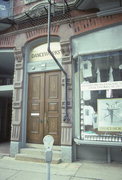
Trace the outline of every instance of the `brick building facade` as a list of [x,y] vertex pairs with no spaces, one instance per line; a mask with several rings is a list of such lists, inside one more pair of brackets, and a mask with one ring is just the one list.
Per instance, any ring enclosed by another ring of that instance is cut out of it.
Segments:
[[[0,18],[0,26],[6,23],[10,26],[0,31],[0,40],[1,68],[3,63],[6,66],[5,71],[1,73],[1,79],[6,78],[5,89],[1,90],[1,107],[4,108],[4,102],[6,105],[7,113],[5,112],[1,115],[1,141],[10,141],[10,152],[11,156],[15,156],[24,147],[29,143],[36,144],[43,144],[43,139],[45,135],[49,134],[53,136],[55,141],[55,145],[60,146],[62,151],[62,161],[72,161],[77,159],[100,160],[109,160],[121,161],[120,155],[121,153],[121,128],[118,130],[112,129],[109,133],[109,130],[99,130],[100,127],[104,128],[108,125],[102,126],[100,123],[94,131],[93,128],[93,122],[85,122],[84,107],[94,108],[95,114],[99,115],[98,109],[95,109],[96,104],[92,107],[90,99],[88,99],[89,93],[95,91],[95,89],[91,87],[83,91],[80,88],[82,84],[82,77],[86,71],[81,68],[83,61],[95,61],[94,67],[97,67],[97,63],[96,56],[99,60],[105,56],[107,60],[110,57],[117,59],[121,56],[122,43],[121,42],[122,17],[121,10],[121,2],[117,1],[96,1],[91,5],[90,1],[86,0],[82,1],[68,1],[52,3],[50,34],[51,42],[50,46],[55,52],[60,51],[60,58],[55,54],[58,61],[61,64],[62,70],[51,57],[46,58],[43,49],[43,45],[47,45],[48,27],[49,29],[48,18],[48,6],[49,2],[14,0],[10,2],[13,14],[8,18]],[[117,90],[115,82],[104,90],[103,83],[99,85],[96,91],[103,91],[111,89]],[[120,95],[113,97],[112,96],[106,97],[101,95],[98,99],[118,99],[117,103],[121,103],[121,92],[117,92]],[[92,81],[91,75],[87,75],[83,80],[88,81],[95,86],[99,81]],[[109,124],[108,127],[121,127],[121,114],[118,118],[118,125],[113,125]],[[88,92],[86,101],[81,95],[84,91]],[[108,72],[110,67],[117,70],[114,66],[112,61],[106,70]],[[9,67],[8,58],[13,65],[10,72],[8,71]],[[6,87],[10,88],[5,96],[2,96],[2,92],[6,91]],[[30,56],[32,52],[35,53],[35,60]],[[119,70],[121,69],[121,57],[118,64]],[[121,73],[120,78],[114,81],[120,81],[120,91],[121,91]],[[11,83],[6,83],[10,77]],[[98,75],[94,75],[94,78],[98,79]],[[56,42],[58,47],[53,47]],[[36,50],[39,46],[41,50]],[[2,129],[5,129],[6,133],[3,132]],[[91,69],[93,74],[94,68]],[[66,80],[65,76],[65,72],[67,76]],[[106,82],[110,80],[102,80]],[[100,90],[100,85],[103,86]],[[3,123],[3,118],[6,123]],[[67,84],[64,82],[67,80]],[[81,105],[83,103],[83,109]],[[12,115],[10,116],[10,110]]]

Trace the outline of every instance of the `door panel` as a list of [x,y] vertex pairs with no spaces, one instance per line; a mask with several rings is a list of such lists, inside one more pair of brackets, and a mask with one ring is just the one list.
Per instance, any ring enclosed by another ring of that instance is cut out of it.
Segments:
[[28,91],[29,95],[28,102],[28,116],[27,133],[27,141],[30,142],[38,143],[42,142],[43,138],[43,122],[44,106],[44,74],[33,74],[29,76],[29,87]]
[[59,122],[60,116],[60,103],[61,99],[60,95],[61,93],[60,80],[60,76],[59,72],[51,72],[47,74],[46,79],[46,91],[45,106],[45,110],[47,117],[47,121],[48,121],[47,125],[48,131],[47,129],[48,134],[49,134],[53,136],[55,140],[55,144],[59,144],[60,134],[60,120]]
[[60,76],[60,72],[56,71],[58,72],[48,72],[44,73],[32,74],[29,77],[29,88],[28,93],[29,91],[28,102],[28,114],[27,133],[27,140],[28,142],[37,143],[42,143],[43,139],[44,136],[48,134],[53,136],[54,138],[54,143],[56,144],[60,144],[60,123],[61,115],[60,108],[61,99],[60,95],[61,93]]

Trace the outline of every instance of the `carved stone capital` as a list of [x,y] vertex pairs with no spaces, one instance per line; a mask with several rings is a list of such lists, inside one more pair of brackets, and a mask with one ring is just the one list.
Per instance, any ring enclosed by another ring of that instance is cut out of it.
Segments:
[[70,42],[68,41],[63,42],[59,43],[61,44],[61,49],[63,57],[64,56],[70,56],[71,50],[70,46]]
[[17,62],[18,63],[22,62],[23,59],[21,50],[19,49],[17,49],[14,51],[14,55],[15,59]]

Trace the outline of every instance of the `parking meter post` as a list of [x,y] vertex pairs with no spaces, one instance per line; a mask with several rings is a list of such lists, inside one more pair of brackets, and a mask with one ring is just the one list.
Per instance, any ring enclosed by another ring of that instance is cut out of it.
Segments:
[[47,180],[50,180],[50,163],[47,163]]
[[45,149],[45,160],[47,163],[47,180],[50,180],[50,164],[52,160],[52,149],[54,141],[54,138],[52,136],[48,135],[46,136],[45,136],[43,140]]

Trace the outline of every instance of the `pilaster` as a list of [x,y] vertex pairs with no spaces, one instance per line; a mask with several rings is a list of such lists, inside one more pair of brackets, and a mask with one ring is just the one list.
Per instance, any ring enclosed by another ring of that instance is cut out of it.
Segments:
[[67,108],[68,113],[69,121],[65,122],[63,119],[65,112],[65,108],[64,110],[65,105],[66,101],[65,103],[65,78],[63,72],[62,75],[62,115],[61,132],[61,145],[70,146],[72,145],[72,77],[71,79],[72,75],[71,58],[71,51],[70,42],[68,41],[65,41],[61,42],[62,59],[62,65],[64,69],[67,74],[67,106],[68,110]]
[[22,108],[22,94],[23,78],[23,60],[22,53],[20,49],[16,49],[14,53],[15,57],[15,63],[14,78],[14,82],[13,80],[14,84],[13,96],[12,113],[12,124],[11,137],[11,141],[20,141],[21,125]]

